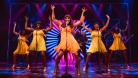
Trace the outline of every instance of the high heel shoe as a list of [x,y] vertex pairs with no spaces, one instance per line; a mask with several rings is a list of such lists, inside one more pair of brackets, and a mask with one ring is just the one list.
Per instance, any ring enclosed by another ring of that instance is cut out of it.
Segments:
[[53,75],[56,75],[57,73],[57,69],[55,69]]
[[12,66],[12,70],[14,73],[15,69],[15,65]]
[[84,73],[85,72],[87,71],[87,67],[85,66],[83,69]]
[[130,69],[130,66],[128,65],[126,65],[126,69]]
[[46,72],[47,68],[46,70],[46,67],[44,67],[43,72]]

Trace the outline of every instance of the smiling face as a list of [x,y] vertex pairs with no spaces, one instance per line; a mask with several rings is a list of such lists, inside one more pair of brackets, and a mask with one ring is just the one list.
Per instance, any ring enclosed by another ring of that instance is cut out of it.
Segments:
[[69,22],[68,23],[71,21],[70,17],[67,16],[64,18],[65,22]]
[[41,25],[42,24],[38,23],[36,25],[37,29],[40,29]]
[[94,29],[97,30],[99,29],[99,24],[97,23],[98,24],[94,24]]
[[22,30],[21,33],[21,35],[25,35],[25,30]]
[[115,25],[114,30],[117,31],[118,29],[117,25],[116,27]]

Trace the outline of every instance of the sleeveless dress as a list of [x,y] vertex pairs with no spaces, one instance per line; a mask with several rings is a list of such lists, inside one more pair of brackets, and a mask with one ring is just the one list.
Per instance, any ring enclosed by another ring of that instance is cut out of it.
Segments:
[[31,43],[29,47],[29,51],[35,51],[39,52],[42,51],[46,51],[46,47],[44,37],[45,36],[43,30],[34,30],[33,34],[33,38]]
[[[65,51],[66,50],[66,41],[67,41],[67,50],[70,51],[72,53],[78,52],[78,50],[80,50],[80,48],[78,43],[73,36],[71,32],[72,29],[69,26],[67,26],[67,38],[66,38],[66,28],[60,27],[61,39],[59,45],[54,48],[58,52],[61,50]],[[66,40],[67,39],[67,40]]]
[[113,32],[113,36],[114,40],[110,48],[108,49],[111,50],[115,51],[118,50],[126,50],[126,48],[121,38],[121,34],[119,32],[118,34],[114,33]]
[[30,53],[26,50],[28,50],[28,46],[26,42],[26,37],[24,36],[20,36],[19,34],[18,41],[18,45],[15,51],[14,50],[14,54],[18,54],[22,55]]
[[[99,52],[103,52],[101,53],[107,52],[107,51],[104,44],[103,43],[101,37],[102,35],[100,31],[98,32],[100,33],[93,31],[92,30],[91,35],[92,40],[89,48],[87,51],[88,52],[92,53]],[[99,40],[98,41],[98,39],[99,39]]]

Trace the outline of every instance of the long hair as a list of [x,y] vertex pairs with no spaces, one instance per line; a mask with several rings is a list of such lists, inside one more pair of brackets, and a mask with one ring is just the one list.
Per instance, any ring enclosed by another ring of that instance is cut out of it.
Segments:
[[98,21],[97,23],[96,21],[93,25],[92,30],[95,30],[94,25],[97,24],[99,25]]
[[64,29],[66,26],[65,18],[68,17],[70,18],[70,20],[68,24],[72,29],[74,27],[72,19],[70,15],[68,14],[67,13],[64,17],[64,23],[61,25]]

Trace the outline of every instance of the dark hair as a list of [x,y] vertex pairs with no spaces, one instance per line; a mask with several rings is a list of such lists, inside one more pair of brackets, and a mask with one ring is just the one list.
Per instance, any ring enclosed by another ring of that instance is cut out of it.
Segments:
[[95,30],[94,25],[97,24],[99,25],[98,21],[97,23],[96,21],[93,25],[92,30]]
[[[119,33],[119,31],[119,27],[116,25],[115,25],[113,29],[113,33]],[[117,26],[118,30],[115,30],[115,26],[116,28]]]
[[[27,35],[26,34],[26,31],[27,30],[23,29],[20,31],[20,35]],[[21,33],[24,31],[25,31],[25,33],[23,34]]]
[[67,13],[64,17],[64,23],[61,25],[64,29],[66,26],[65,18],[68,17],[70,18],[70,20],[68,24],[72,29],[74,27],[72,19],[70,15],[68,14]]
[[38,29],[43,29],[41,21],[37,21],[35,24],[34,28],[38,27],[37,26],[37,24],[40,24],[40,28]]

